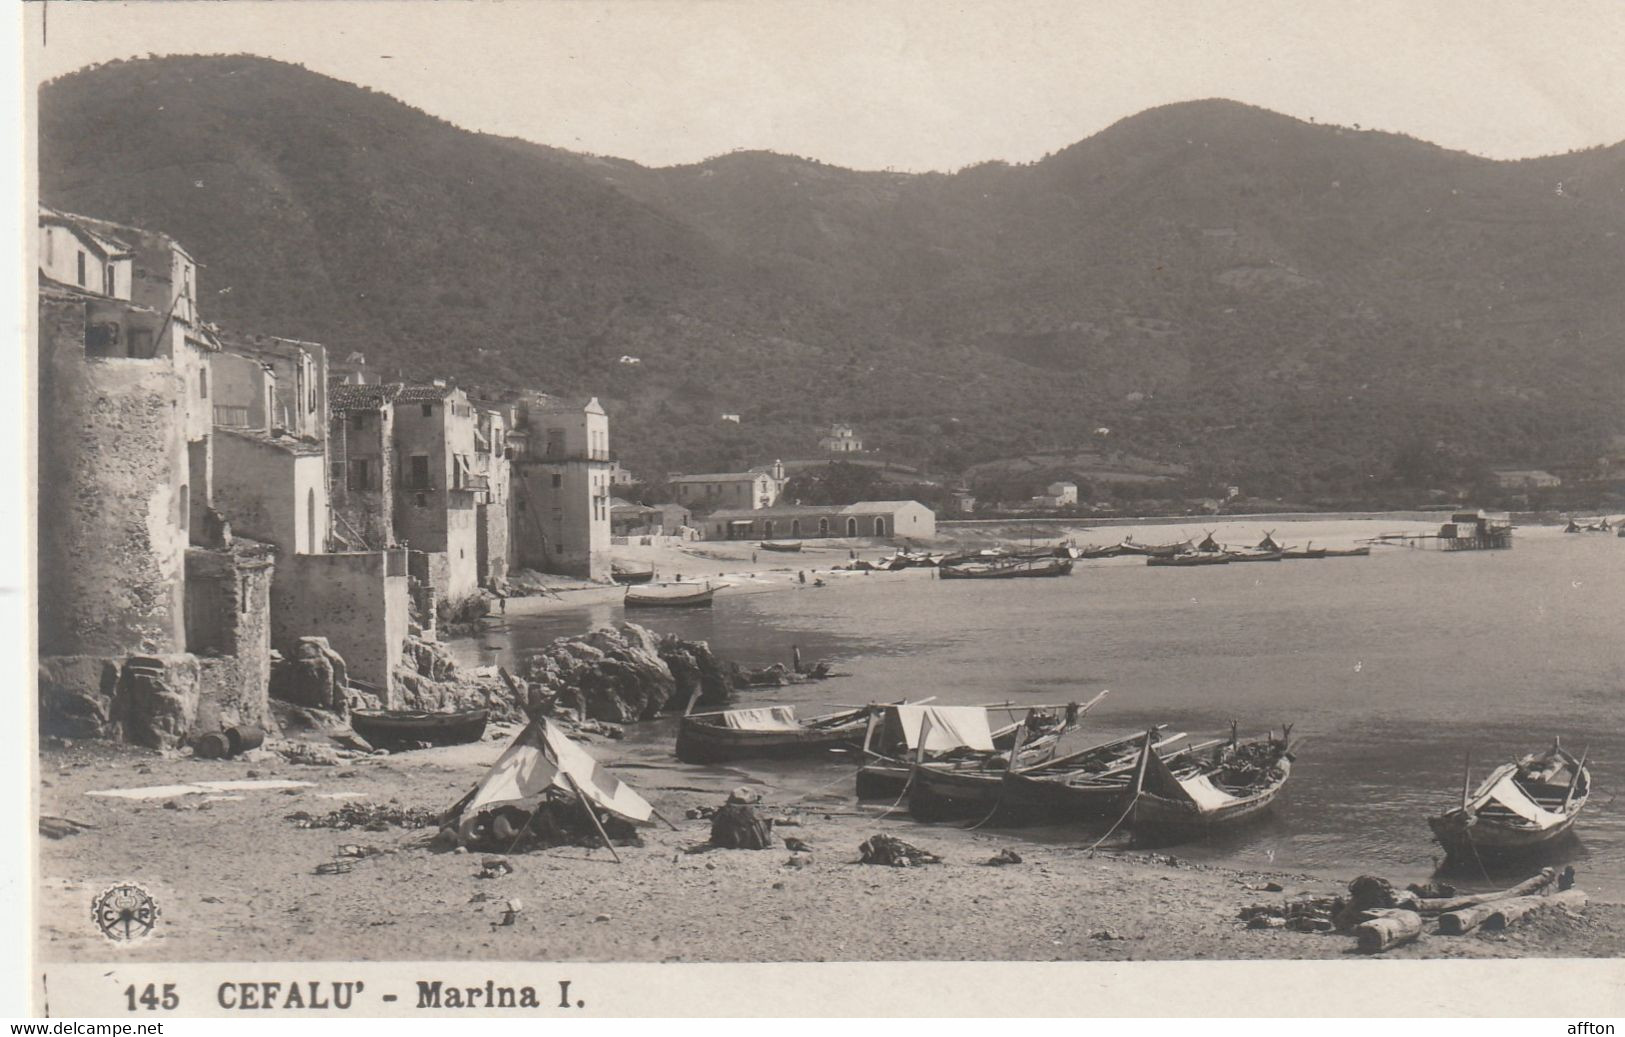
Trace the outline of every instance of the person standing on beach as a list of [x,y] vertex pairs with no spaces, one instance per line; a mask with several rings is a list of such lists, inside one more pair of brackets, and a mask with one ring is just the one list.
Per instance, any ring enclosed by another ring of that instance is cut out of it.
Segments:
[[805,571],[800,571],[798,575],[799,582],[804,585],[806,584],[807,580]]

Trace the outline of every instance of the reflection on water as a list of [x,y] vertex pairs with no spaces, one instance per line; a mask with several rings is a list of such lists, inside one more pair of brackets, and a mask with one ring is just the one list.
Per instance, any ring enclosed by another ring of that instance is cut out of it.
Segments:
[[[1271,819],[1179,855],[1225,859],[1252,867],[1367,869],[1408,881],[1431,873],[1437,853],[1424,819],[1460,796],[1464,755],[1471,749],[1474,775],[1559,737],[1575,751],[1588,747],[1596,790],[1563,857],[1576,861],[1583,886],[1599,895],[1625,896],[1625,824],[1613,802],[1614,777],[1625,772],[1625,543],[1613,538],[1525,537],[1514,551],[1454,554],[1381,548],[1370,558],[1191,568],[1149,568],[1136,558],[1083,563],[1069,579],[942,583],[918,571],[843,582],[827,589],[718,596],[714,609],[638,615],[635,622],[697,640],[750,667],[787,660],[794,644],[806,660],[831,657],[850,678],[751,694],[754,699],[822,705],[932,695],[943,703],[1083,701],[1104,687],[1114,692],[1090,714],[1089,740],[1129,734],[1161,720],[1194,734],[1219,734],[1236,718],[1246,735],[1291,722],[1301,749],[1291,783]],[[552,639],[624,619],[618,603],[520,618],[485,639],[481,658],[510,660]],[[742,764],[711,777],[762,781],[803,791],[825,785],[850,798],[837,759],[827,764]],[[667,763],[674,730],[667,720],[631,731],[629,750],[651,762]],[[1083,842],[1085,832],[1025,830],[1022,837]]]

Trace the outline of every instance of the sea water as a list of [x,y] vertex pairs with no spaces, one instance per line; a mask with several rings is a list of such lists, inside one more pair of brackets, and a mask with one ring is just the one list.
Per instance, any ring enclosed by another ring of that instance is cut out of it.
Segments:
[[[1586,751],[1595,789],[1570,841],[1553,853],[1553,863],[1574,862],[1583,887],[1598,897],[1625,897],[1625,816],[1614,801],[1625,774],[1625,539],[1521,530],[1514,550],[1452,553],[1379,546],[1369,556],[1186,568],[1146,566],[1138,556],[1079,563],[1071,577],[1009,581],[941,581],[924,571],[831,576],[823,589],[786,581],[779,593],[719,594],[712,610],[640,611],[630,618],[655,630],[708,641],[717,653],[749,667],[789,661],[793,645],[807,662],[825,658],[847,677],[812,684],[741,691],[740,704],[791,702],[806,716],[826,706],[934,696],[939,704],[1082,702],[1110,688],[1068,747],[1135,733],[1159,722],[1202,739],[1227,735],[1232,719],[1246,737],[1291,724],[1298,757],[1287,791],[1268,818],[1212,840],[1173,848],[1179,856],[1266,870],[1380,874],[1404,882],[1428,876],[1440,857],[1425,818],[1459,802],[1465,770],[1479,780],[1493,767],[1559,739],[1572,753]],[[818,790],[820,804],[851,793],[851,757],[686,769],[670,760],[674,720],[629,728],[625,754],[671,775],[698,770],[725,781],[761,780],[787,793]],[[485,649],[461,646],[469,661],[512,661],[552,639],[625,618],[619,605],[605,604],[508,619],[484,638]],[[1101,835],[1093,829],[1043,828],[1009,831],[1008,838],[1088,844]],[[1493,874],[1456,874],[1452,880],[1469,887],[1501,883]]]

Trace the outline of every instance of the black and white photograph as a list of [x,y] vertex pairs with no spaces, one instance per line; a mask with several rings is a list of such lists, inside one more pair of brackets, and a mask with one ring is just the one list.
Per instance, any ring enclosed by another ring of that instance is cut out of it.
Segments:
[[[13,639],[28,808],[30,1010],[64,1017],[732,1015],[1280,1015],[1621,1017],[1625,1005],[1625,319],[1625,5],[1438,1],[1366,4],[645,0],[30,3],[23,4],[21,284],[26,610]],[[847,975],[846,999],[803,1003],[794,992]],[[1245,963],[1234,983],[1195,979],[1194,963]],[[709,993],[656,990],[682,964]],[[1063,996],[1096,983],[1122,1006]],[[951,980],[979,961],[1006,978]]]

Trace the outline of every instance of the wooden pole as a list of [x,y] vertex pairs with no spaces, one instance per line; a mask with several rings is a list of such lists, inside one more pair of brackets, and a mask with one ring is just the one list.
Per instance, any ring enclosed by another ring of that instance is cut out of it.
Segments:
[[572,775],[567,771],[561,769],[560,773],[564,776],[595,829],[603,840],[604,844],[617,864],[622,863],[589,801]]
[[652,814],[667,825],[673,832],[678,830],[674,824],[661,814],[651,805],[650,809]]
[[1582,752],[1581,756],[1576,766],[1574,776],[1565,795],[1560,813],[1566,814],[1570,803],[1579,783],[1584,770],[1585,761],[1589,752],[1589,745]]
[[1439,932],[1448,935],[1462,935],[1480,926],[1489,929],[1502,929],[1529,914],[1555,907],[1578,909],[1585,907],[1587,896],[1582,890],[1571,889],[1548,895],[1525,896],[1503,899],[1441,915],[1439,919]]
[[1462,809],[1465,810],[1470,802],[1471,789],[1470,774],[1471,752],[1470,747],[1466,752],[1465,756],[1462,798]]
[[1358,925],[1355,930],[1358,950],[1364,953],[1378,953],[1399,945],[1418,939],[1422,933],[1422,920],[1420,915],[1412,911],[1394,910]]
[[1448,898],[1424,898],[1416,901],[1416,909],[1422,914],[1441,914],[1478,906],[1490,902],[1539,894],[1558,881],[1558,874],[1549,866],[1533,877],[1506,889],[1492,892]]

